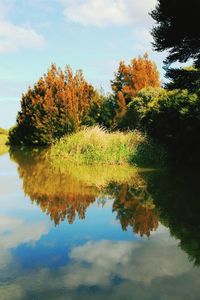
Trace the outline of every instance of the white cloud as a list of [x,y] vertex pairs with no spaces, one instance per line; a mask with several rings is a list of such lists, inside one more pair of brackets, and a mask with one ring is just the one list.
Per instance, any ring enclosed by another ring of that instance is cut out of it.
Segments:
[[6,6],[11,2],[7,2],[0,1],[0,53],[7,52],[15,51],[21,48],[39,48],[43,46],[44,44],[44,40],[43,36],[39,34],[29,25],[17,25],[9,21],[8,17],[10,6]]
[[151,23],[151,18],[148,14],[155,6],[156,0],[106,0],[57,0],[64,4],[64,14],[67,19],[74,22],[79,23],[82,25],[93,25],[98,27],[102,27],[110,25],[127,25],[136,23],[140,23],[144,25]]

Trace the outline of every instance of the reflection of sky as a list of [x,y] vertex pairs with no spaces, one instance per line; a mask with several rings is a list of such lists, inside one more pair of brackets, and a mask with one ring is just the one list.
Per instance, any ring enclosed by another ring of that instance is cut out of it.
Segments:
[[199,299],[200,273],[198,269],[193,269],[192,265],[188,262],[187,255],[177,247],[177,241],[170,237],[168,230],[162,226],[148,239],[132,235],[132,230],[122,231],[113,214],[111,202],[107,203],[103,208],[96,203],[88,208],[85,220],[77,220],[70,226],[66,220],[56,227],[49,221],[49,217],[42,213],[38,207],[25,197],[21,188],[22,184],[17,175],[17,166],[5,156],[0,157],[0,283],[1,300],[24,299],[119,299]]

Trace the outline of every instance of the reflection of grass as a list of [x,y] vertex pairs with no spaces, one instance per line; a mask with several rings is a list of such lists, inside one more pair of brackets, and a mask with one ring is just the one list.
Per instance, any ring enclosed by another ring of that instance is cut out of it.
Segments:
[[8,138],[8,135],[4,133],[1,133],[2,132],[0,127],[0,156],[1,155],[7,152],[8,150],[8,146],[7,148],[6,144]]
[[51,155],[55,161],[58,160],[65,160],[75,162],[81,164],[105,164],[116,165],[114,164],[122,165],[127,164],[130,162],[138,144],[141,143],[144,139],[140,133],[136,132],[126,132],[128,133],[117,132],[109,133],[105,130],[96,126],[92,128],[86,128],[76,133],[66,137],[62,139],[53,146],[51,150]]
[[69,177],[73,177],[77,181],[87,186],[91,186],[102,187],[106,186],[109,182],[125,183],[132,182],[134,177],[138,174],[136,169],[130,166],[126,166],[112,165],[107,168],[107,167],[100,165],[74,165],[76,164],[65,162],[64,165],[62,161],[61,163],[54,164],[55,169],[59,170],[60,174],[68,174]]

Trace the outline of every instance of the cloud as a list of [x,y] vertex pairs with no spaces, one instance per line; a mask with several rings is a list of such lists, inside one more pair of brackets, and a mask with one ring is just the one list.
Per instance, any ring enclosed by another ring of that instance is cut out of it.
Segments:
[[67,20],[81,24],[86,26],[91,25],[99,27],[103,27],[113,25],[124,25],[124,26],[136,23],[140,23],[144,25],[150,23],[151,18],[148,14],[155,6],[156,0],[108,0],[70,0],[57,0],[64,4],[64,14]]
[[0,53],[9,52],[15,51],[22,48],[41,48],[44,44],[44,40],[43,36],[39,34],[29,25],[17,25],[8,20],[8,16],[10,8],[9,4],[8,6],[6,5],[11,3],[9,1],[6,3],[7,2],[0,1]]

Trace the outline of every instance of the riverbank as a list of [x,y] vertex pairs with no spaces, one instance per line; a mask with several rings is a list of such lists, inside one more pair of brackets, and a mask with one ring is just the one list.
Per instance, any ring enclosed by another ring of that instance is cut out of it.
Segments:
[[55,143],[50,149],[49,154],[52,161],[56,164],[67,162],[72,162],[78,164],[84,164],[88,165],[92,164],[109,165],[136,165],[145,166],[158,164],[160,165],[164,163],[165,159],[164,151],[158,146],[153,144],[146,136],[137,131],[119,132],[120,131],[109,132],[102,128],[95,126],[96,127],[85,128],[78,132],[67,136]]

